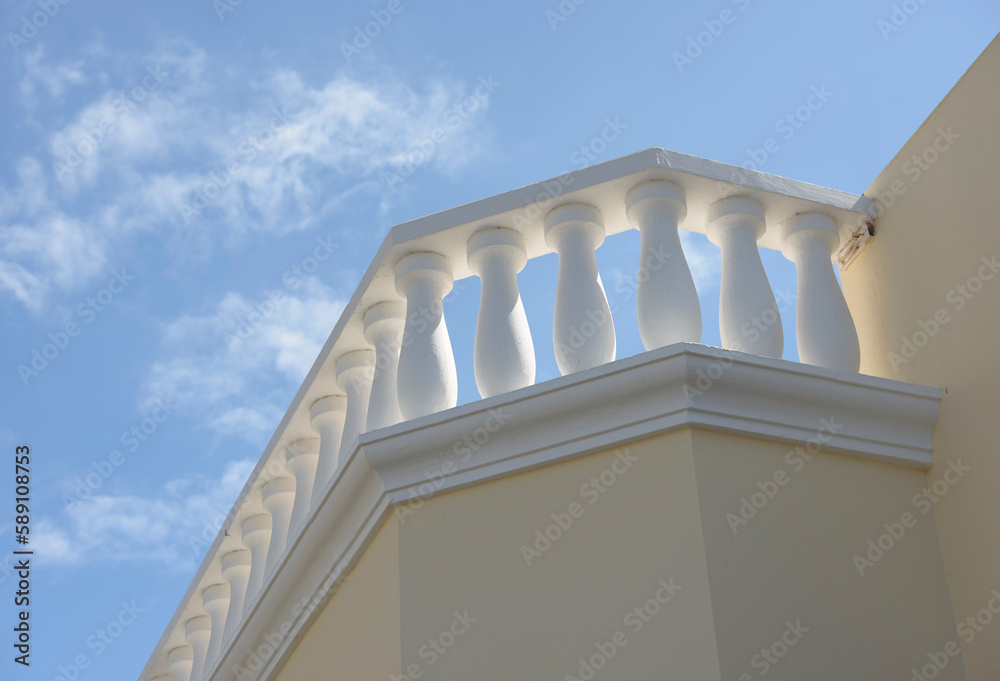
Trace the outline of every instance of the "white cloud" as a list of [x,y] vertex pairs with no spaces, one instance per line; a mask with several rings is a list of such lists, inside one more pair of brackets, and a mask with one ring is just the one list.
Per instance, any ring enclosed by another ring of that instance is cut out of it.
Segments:
[[31,109],[37,104],[36,90],[41,87],[48,91],[49,95],[54,98],[60,97],[69,86],[86,84],[87,79],[83,71],[84,61],[79,61],[62,63],[53,66],[43,62],[44,54],[44,47],[40,45],[32,52],[26,52],[24,58],[24,74],[20,82],[20,89],[23,103]]
[[[23,159],[18,167],[20,185],[14,192],[0,191],[0,287],[8,290],[13,297],[32,310],[41,310],[47,290],[53,287],[68,289],[82,284],[105,268],[106,262],[104,238],[91,226],[59,210],[46,196],[46,179],[37,160]],[[19,208],[20,216],[13,215]]]
[[[312,82],[296,71],[277,67],[258,77],[231,64],[218,63],[193,44],[172,41],[136,59],[98,49],[84,53],[82,61],[49,66],[40,49],[25,57],[22,94],[30,99],[42,87],[55,97],[72,85],[82,89],[81,103],[57,116],[59,126],[45,131],[33,147],[43,150],[22,158],[20,177],[14,189],[0,192],[0,288],[30,308],[43,309],[48,297],[78,287],[131,240],[148,239],[168,243],[166,251],[188,259],[216,243],[237,248],[247,233],[278,235],[314,227],[352,201],[384,206],[397,188],[386,177],[404,179],[423,166],[447,175],[456,173],[483,152],[489,136],[481,124],[492,93],[477,83],[463,84],[436,77],[418,90],[391,76],[369,81],[341,72],[324,81]],[[67,261],[66,252],[80,245],[91,265]]]
[[230,291],[205,314],[183,316],[166,325],[163,331],[163,347],[170,353],[169,357],[153,365],[143,388],[145,403],[152,404],[157,398],[170,399],[220,437],[238,437],[256,446],[262,446],[273,432],[291,395],[304,378],[343,310],[344,303],[331,289],[312,277],[294,292],[284,292],[275,304],[266,295],[255,301]]
[[153,497],[126,494],[93,496],[75,502],[56,517],[41,517],[33,530],[32,541],[41,562],[58,565],[75,565],[101,561],[147,563],[157,563],[170,570],[187,571],[194,569],[244,485],[255,464],[251,460],[228,463],[220,479],[207,479],[199,475],[171,480]]

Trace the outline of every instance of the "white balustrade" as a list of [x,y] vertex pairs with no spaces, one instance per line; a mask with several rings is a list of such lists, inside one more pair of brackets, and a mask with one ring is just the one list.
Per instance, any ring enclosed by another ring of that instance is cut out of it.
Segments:
[[614,360],[616,351],[616,337],[610,308],[597,266],[595,251],[604,241],[605,233],[600,210],[587,204],[573,203],[554,208],[545,218],[545,242],[558,253],[559,261],[553,325],[553,339],[556,361],[561,373],[565,375],[592,368]]
[[223,577],[229,585],[230,598],[225,630],[223,636],[226,641],[231,637],[240,624],[245,607],[245,603],[252,561],[252,553],[246,549],[238,549],[223,556],[221,564]]
[[268,551],[272,532],[272,519],[269,513],[260,513],[248,517],[241,524],[243,544],[251,551],[251,566],[244,601],[244,615],[254,601],[263,584],[266,571]]
[[765,232],[764,211],[755,200],[744,197],[732,197],[715,202],[710,208],[706,227],[708,238],[721,249],[722,257],[722,270],[719,319],[721,339],[725,348],[776,358],[780,358],[783,350],[783,334],[779,311],[759,254],[757,241]]
[[417,252],[405,256],[396,263],[394,270],[397,293],[406,299],[406,317],[397,378],[397,388],[400,411],[405,419],[413,419],[456,406],[458,393],[456,367],[443,309],[443,298],[452,290],[453,278],[451,263],[444,255],[428,252]]
[[202,594],[203,607],[211,619],[212,627],[206,654],[205,668],[209,670],[218,657],[222,646],[230,599],[230,592],[229,585],[225,583],[216,583],[205,588]]
[[335,366],[337,384],[347,395],[347,407],[338,463],[345,461],[351,455],[353,446],[357,438],[366,431],[367,413],[370,400],[375,364],[375,354],[372,350],[363,349],[346,353],[337,360]]
[[289,526],[295,494],[295,480],[293,476],[284,475],[268,481],[263,487],[262,498],[263,505],[271,517],[271,533],[267,553],[267,560],[265,570],[265,576],[271,574],[284,552],[289,536]]
[[201,681],[204,673],[206,658],[211,632],[211,618],[205,614],[188,619],[185,625],[185,639],[192,649],[193,653],[191,677],[193,681]]
[[782,223],[782,253],[797,266],[796,336],[799,358],[802,362],[834,369],[857,372],[860,364],[860,346],[855,326],[841,288],[834,274],[831,259],[840,244],[840,237],[835,221],[823,213],[800,213]]
[[288,446],[286,454],[286,466],[295,478],[295,497],[290,522],[290,532],[297,532],[309,511],[312,503],[312,494],[320,451],[320,438],[303,438],[293,442]]
[[536,370],[534,349],[530,331],[517,283],[517,273],[523,269],[527,261],[524,239],[518,232],[505,228],[490,227],[476,231],[467,244],[468,266],[481,278],[481,293],[474,347],[474,372],[478,389],[482,397],[491,397],[533,384]]
[[176,681],[191,681],[191,675],[192,671],[194,654],[190,645],[183,645],[174,648],[169,651],[167,657],[168,661],[167,666],[169,671]]
[[[723,347],[780,359],[784,342],[780,313],[759,253],[761,245],[778,249],[795,264],[798,281],[796,336],[800,361],[838,370],[858,371],[860,360],[858,335],[833,268],[834,255],[857,252],[858,243],[841,251],[841,234],[857,239],[870,214],[858,211],[862,198],[757,178],[718,181],[726,193],[738,193],[707,206],[709,174],[688,173],[657,155],[658,172],[635,171],[593,184],[589,180],[572,186],[573,202],[555,206],[541,221],[516,214],[508,198],[495,196],[487,206],[508,206],[490,216],[466,207],[441,219],[467,214],[469,221],[435,232],[435,218],[401,229],[388,244],[386,260],[370,268],[364,287],[353,299],[367,301],[348,313],[320,365],[318,382],[303,389],[312,401],[297,405],[292,428],[280,435],[287,449],[275,451],[265,463],[268,476],[256,479],[229,529],[244,545],[219,558],[223,580],[201,589],[201,607],[191,607],[188,618],[175,623],[171,642],[188,642],[157,653],[157,669],[165,663],[173,681],[204,681],[258,599],[265,584],[347,459],[361,434],[456,407],[458,395],[456,364],[444,313],[444,299],[453,288],[455,271],[480,277],[481,291],[473,352],[474,377],[480,393],[486,399],[534,384],[537,360],[517,277],[529,259],[554,250],[559,260],[552,325],[556,364],[563,376],[594,368],[616,359],[616,335],[612,313],[597,264],[596,251],[608,235],[625,229],[619,215],[640,232],[641,250],[635,280],[638,332],[647,351],[680,342],[701,342],[703,320],[698,295],[679,234],[681,228],[699,229],[687,214],[703,219],[706,236],[721,250],[719,325]],[[304,437],[306,419],[316,437]]]
[[375,369],[367,415],[366,432],[393,425],[403,420],[398,401],[397,388],[397,375],[406,307],[402,301],[384,301],[371,306],[365,313],[363,319],[365,339],[375,348]]
[[641,251],[639,267],[636,273],[636,303],[639,332],[645,348],[650,350],[677,342],[700,342],[702,331],[702,317],[697,291],[680,242],[678,226],[687,213],[684,191],[674,183],[662,179],[642,183],[631,190],[626,198],[627,216],[631,225],[641,232]]
[[343,395],[330,395],[317,400],[312,406],[310,412],[310,423],[312,428],[320,437],[320,448],[313,490],[313,504],[317,503],[321,492],[329,482],[338,465],[339,455],[347,408],[347,397]]

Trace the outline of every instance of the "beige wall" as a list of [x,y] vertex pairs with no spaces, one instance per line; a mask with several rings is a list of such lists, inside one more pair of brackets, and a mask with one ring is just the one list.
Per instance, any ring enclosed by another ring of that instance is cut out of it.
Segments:
[[[913,679],[910,670],[930,664],[931,654],[948,663],[935,679],[964,679],[933,512],[912,502],[926,480],[922,471],[834,454],[813,454],[776,443],[697,430],[684,430],[431,498],[413,512],[390,517],[339,592],[326,607],[280,673],[279,681],[334,681],[568,679],[689,679],[747,681],[754,679]],[[883,543],[884,554],[868,556],[868,540]],[[598,668],[595,675],[581,668],[581,657]],[[857,555],[871,558],[871,565],[858,565]],[[898,536],[888,543],[887,523]],[[549,536],[538,544],[536,530]]]
[[278,681],[341,681],[388,680],[392,674],[400,674],[399,557],[399,527],[394,517],[389,519],[376,536],[351,574],[322,611],[279,674]]
[[[721,679],[716,653],[689,432],[680,432],[629,446],[628,453],[638,459],[628,467],[612,452],[593,455],[434,498],[401,526],[403,660],[417,663],[436,680],[564,679],[568,673],[579,678],[580,658],[598,654],[594,644],[611,642],[618,631],[627,638],[598,678],[639,679]],[[445,631],[454,611],[466,611],[478,619],[431,668],[420,657],[421,646]],[[521,547],[535,543],[534,533],[554,523],[551,514],[568,514],[571,504],[579,517],[529,566]],[[624,622],[629,610],[655,598],[661,579],[680,587],[666,604],[651,603],[655,615]],[[615,480],[601,492],[590,479]]]
[[[997,204],[1000,186],[1000,43],[995,40],[866,192],[881,204],[876,238],[842,276],[844,291],[858,327],[862,351],[862,372],[944,388],[945,393],[935,439],[934,464],[927,481],[933,484],[948,472],[948,463],[960,460],[969,469],[953,486],[937,482],[938,490],[947,490],[935,507],[955,613],[960,621],[978,613],[984,623],[997,615],[986,610],[1000,584],[1000,450],[994,433],[1000,413],[1000,279],[981,259],[1000,261],[1000,221]],[[995,679],[1000,665],[1000,622],[990,622],[978,630],[966,627],[962,637],[970,680]],[[925,169],[912,159],[921,155]]]
[[[723,678],[738,681],[765,678],[822,680],[864,679],[911,680],[911,669],[930,664],[929,653],[948,663],[936,679],[965,679],[960,655],[940,657],[947,643],[956,638],[933,513],[914,506],[911,500],[926,480],[920,471],[833,454],[819,454],[774,443],[695,430],[694,457],[715,624]],[[868,561],[869,539],[888,548],[881,556],[874,551],[872,564],[856,563],[855,555]],[[887,522],[900,538],[884,537]],[[769,657],[760,651],[776,645]]]
[[[401,526],[403,666],[415,661],[421,674],[431,669],[419,657],[421,646],[444,631],[457,610],[478,619],[433,666],[433,679],[580,678],[578,658],[595,653],[594,642],[607,642],[618,629],[629,639],[597,678],[761,679],[911,679],[910,669],[930,663],[926,655],[958,650],[935,523],[911,501],[926,480],[920,471],[838,455],[820,454],[807,461],[784,445],[690,429],[629,446],[637,460],[605,493],[581,495],[581,486],[611,467],[615,453],[603,453],[434,498]],[[520,549],[573,502],[581,503],[584,513],[530,567]],[[635,634],[624,620],[627,612],[653,596],[659,579],[672,579],[682,590]],[[909,511],[912,521],[892,547],[861,574],[853,558]],[[739,514],[741,497],[750,497],[781,471],[784,483],[747,524],[731,525],[726,513]],[[937,679],[965,679],[961,656],[951,657]],[[772,667],[759,651],[776,646]]]

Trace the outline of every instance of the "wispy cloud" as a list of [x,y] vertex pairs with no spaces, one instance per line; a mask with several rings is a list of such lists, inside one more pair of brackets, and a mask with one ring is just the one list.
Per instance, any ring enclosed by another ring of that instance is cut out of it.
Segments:
[[[235,501],[254,465],[253,461],[237,461],[227,465],[220,479],[210,479],[200,476],[181,477],[168,482],[153,496],[143,496],[127,494],[93,496],[77,502],[57,516],[42,516],[33,528],[32,542],[40,561],[52,565],[80,565],[106,561],[157,564],[170,571],[189,571],[195,568],[205,546],[215,535],[210,530],[217,528]],[[206,540],[205,533],[213,536]]]
[[202,425],[221,437],[237,437],[257,446],[263,445],[271,434],[291,396],[304,378],[344,308],[344,301],[331,289],[311,277],[294,294],[285,294],[262,315],[260,303],[233,292],[227,293],[213,307],[202,314],[185,315],[165,325],[163,331],[163,347],[169,356],[153,365],[144,386],[145,399],[151,403],[158,398],[166,398],[183,405],[185,412],[200,420]]
[[53,65],[44,60],[44,47],[40,45],[34,50],[24,53],[24,73],[19,83],[22,102],[29,110],[37,105],[37,89],[42,88],[53,98],[59,98],[70,86],[85,84],[88,79],[84,72],[84,61],[69,62]]
[[[47,64],[42,48],[24,55],[21,95],[27,105],[42,90],[56,97],[72,85],[83,91],[32,146],[43,151],[21,157],[16,182],[0,192],[0,288],[29,308],[42,309],[47,297],[80,285],[101,268],[69,267],[63,252],[84,244],[90,263],[108,262],[130,240],[145,238],[168,243],[171,252],[184,251],[178,245],[238,247],[247,233],[278,235],[310,228],[354,202],[366,201],[383,206],[393,194],[379,178],[387,172],[413,165],[413,159],[441,174],[453,174],[484,152],[483,107],[456,119],[455,108],[475,85],[434,77],[416,88],[391,75],[368,81],[344,71],[317,83],[293,70],[275,66],[260,78],[236,65],[219,63],[191,43],[171,42],[127,59],[95,49],[73,63]],[[450,133],[429,155],[417,152],[444,126]]]

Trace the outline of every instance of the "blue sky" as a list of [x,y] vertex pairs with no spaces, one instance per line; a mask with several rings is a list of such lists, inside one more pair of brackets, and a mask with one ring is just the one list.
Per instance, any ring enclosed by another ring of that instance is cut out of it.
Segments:
[[[809,3],[718,0],[710,3],[565,1],[476,4],[384,1],[346,3],[170,2],[5,1],[0,66],[0,288],[2,359],[0,446],[11,458],[18,443],[32,447],[32,668],[12,663],[7,632],[3,637],[2,677],[53,680],[79,669],[77,679],[135,679],[186,589],[220,517],[226,513],[388,229],[394,224],[655,145],[861,194],[997,32],[1000,6],[985,0]],[[620,358],[641,351],[629,279],[637,268],[638,232],[608,238],[597,256],[613,307]],[[543,380],[557,376],[550,335],[556,261],[551,255],[530,262],[520,279]],[[445,309],[459,366],[461,402],[477,399],[471,363],[479,282],[459,282]],[[717,344],[718,251],[699,235],[684,240],[702,300],[706,343]],[[765,267],[784,307],[787,358],[794,358],[794,267],[778,253],[764,252]],[[6,469],[0,530],[13,548],[13,471]],[[11,574],[0,568],[4,631],[13,619]],[[257,309],[263,319],[242,339],[236,333]],[[447,133],[428,155],[414,155],[440,129]],[[805,121],[780,123],[811,102]],[[201,193],[212,177],[222,189]]]

